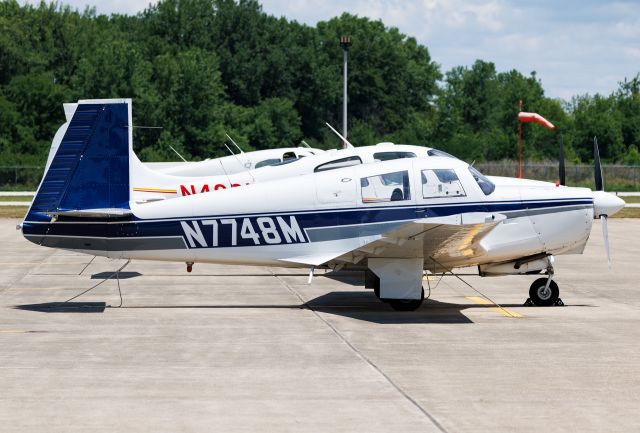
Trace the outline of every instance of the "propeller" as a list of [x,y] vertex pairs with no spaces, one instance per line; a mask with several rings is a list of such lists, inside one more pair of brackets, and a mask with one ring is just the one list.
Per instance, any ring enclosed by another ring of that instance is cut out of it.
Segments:
[[593,149],[594,155],[594,169],[595,185],[596,191],[604,191],[603,181],[602,170],[599,152],[597,141],[597,137],[594,135],[594,151]]
[[609,267],[611,270],[611,259],[608,234],[608,216],[612,215],[624,207],[624,201],[615,195],[604,192],[604,186],[602,170],[597,140],[594,136],[594,176],[596,189],[593,193],[594,207],[594,216],[600,219],[603,233],[604,245]]
[[564,150],[563,136],[561,133],[560,135],[560,139],[559,162],[559,184],[565,187],[566,183],[565,169]]
[[608,234],[608,227],[607,216],[605,215],[601,215],[600,218],[601,223],[602,227],[603,235],[605,250],[607,258],[609,270],[611,270],[612,266],[610,252]]

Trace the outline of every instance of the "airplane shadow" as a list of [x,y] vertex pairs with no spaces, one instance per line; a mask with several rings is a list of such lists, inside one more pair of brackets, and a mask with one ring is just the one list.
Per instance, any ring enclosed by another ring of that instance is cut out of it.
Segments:
[[[99,272],[91,275],[91,279],[116,279],[116,275],[114,275],[114,272]],[[122,280],[127,279],[138,277],[143,275],[141,273],[134,271],[124,271],[119,273],[118,278]]]
[[[387,305],[380,302],[372,292],[332,292],[311,300],[304,304],[269,304],[253,305],[249,304],[235,305],[137,305],[129,306],[125,305],[120,308],[129,310],[144,309],[305,309],[342,316],[364,321],[381,324],[420,323],[473,323],[461,311],[465,306],[428,300],[417,311],[409,312],[398,312],[393,310]],[[104,313],[106,309],[111,308],[118,309],[103,302],[45,302],[47,303],[17,305],[12,308],[21,310],[45,313]]]
[[107,306],[106,302],[48,302],[46,303],[18,305],[12,307],[15,309],[38,312],[51,313],[103,313]]
[[226,304],[214,305],[138,305],[129,306],[127,305],[119,306],[113,306],[103,302],[45,302],[47,303],[16,305],[14,309],[37,312],[48,313],[103,313],[107,309],[121,309],[125,310],[146,309],[299,309],[309,309],[305,304],[259,304],[255,305],[251,304],[233,305]]
[[[306,305],[313,310],[380,324],[422,323],[429,324],[466,324],[475,323],[462,312],[465,310],[478,310],[496,308],[494,304],[458,304],[443,302],[432,299],[425,300],[420,308],[411,312],[399,312],[394,310],[388,305],[379,301],[371,290],[365,291],[351,291],[331,292],[308,301]],[[522,308],[523,304],[500,304],[505,308]],[[591,305],[575,304],[567,304],[566,307],[592,307]],[[555,307],[530,307],[534,308],[557,308]]]
[[474,323],[463,314],[462,310],[472,306],[447,303],[429,299],[425,300],[421,307],[415,311],[403,312],[394,310],[388,305],[379,301],[372,291],[357,292],[353,291],[346,291],[342,292],[331,292],[308,301],[307,304],[310,309],[331,314],[379,324],[393,324],[414,323],[435,324],[439,323],[448,324],[463,324]]
[[[379,301],[371,291],[338,291],[328,293],[310,300],[303,304],[253,304],[177,305],[137,305],[117,307],[113,307],[105,302],[50,302],[35,304],[15,305],[13,309],[45,313],[104,313],[107,308],[132,310],[139,309],[272,309],[306,309],[378,324],[414,324],[418,323],[429,324],[467,324],[475,323],[462,312],[468,309],[478,309],[495,308],[495,305],[467,304],[458,304],[443,302],[431,299],[425,300],[421,307],[415,311],[407,312],[399,312],[394,310],[388,305]],[[523,304],[501,304],[506,308],[520,308]],[[582,305],[576,304],[571,306],[593,307],[590,305]]]

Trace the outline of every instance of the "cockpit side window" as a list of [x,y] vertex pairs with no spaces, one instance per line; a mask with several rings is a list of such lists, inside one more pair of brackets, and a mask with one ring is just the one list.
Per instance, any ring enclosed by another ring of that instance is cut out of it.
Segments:
[[395,172],[361,178],[361,191],[363,203],[375,203],[410,200],[411,196],[408,171]]
[[381,161],[385,161],[398,159],[409,158],[415,158],[416,154],[412,152],[400,151],[389,151],[385,152],[376,152],[373,156],[374,160]]
[[295,152],[284,152],[282,160],[285,161],[286,161],[290,159],[297,159]]
[[467,196],[458,177],[453,169],[428,169],[421,172],[423,198],[461,197]]
[[314,172],[320,172],[335,169],[356,165],[362,164],[361,158],[357,156],[349,156],[351,157],[346,157],[322,164],[318,166],[314,169]]
[[471,173],[474,179],[478,184],[481,189],[485,195],[489,195],[494,192],[495,188],[495,184],[492,182],[485,176],[472,166],[469,166],[469,170]]
[[269,159],[261,161],[255,164],[255,168],[258,168],[266,166],[270,166],[278,164],[282,161],[281,160],[276,158],[272,158],[274,159]]

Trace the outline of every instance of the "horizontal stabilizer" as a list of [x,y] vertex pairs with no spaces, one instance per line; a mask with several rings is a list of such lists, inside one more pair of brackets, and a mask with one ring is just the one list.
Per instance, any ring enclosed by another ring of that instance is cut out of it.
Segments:
[[114,208],[108,209],[83,209],[62,211],[52,212],[48,214],[55,216],[66,216],[90,218],[107,218],[122,217],[132,215],[132,211],[130,209]]

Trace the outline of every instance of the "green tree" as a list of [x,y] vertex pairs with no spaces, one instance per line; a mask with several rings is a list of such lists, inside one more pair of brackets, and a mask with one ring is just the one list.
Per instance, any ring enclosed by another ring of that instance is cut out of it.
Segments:
[[585,95],[573,98],[571,105],[575,125],[573,145],[582,161],[593,161],[593,136],[597,137],[601,157],[606,161],[617,161],[626,151],[623,141],[622,128],[622,115],[616,108],[616,102],[614,96],[604,97],[598,94],[594,96]]

